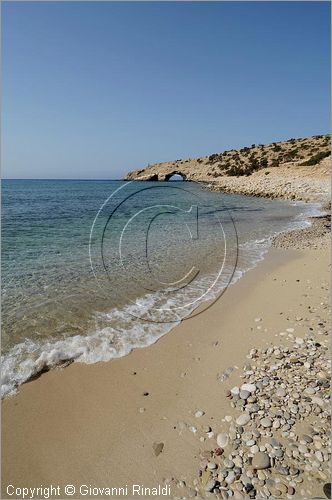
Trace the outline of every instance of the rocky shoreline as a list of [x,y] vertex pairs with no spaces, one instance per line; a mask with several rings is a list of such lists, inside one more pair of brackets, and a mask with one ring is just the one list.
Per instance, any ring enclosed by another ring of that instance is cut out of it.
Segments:
[[208,184],[209,190],[245,195],[263,197],[273,199],[277,198],[309,202],[314,202],[327,203],[330,199],[330,175],[329,171],[330,167],[328,161],[323,160],[322,164],[316,168],[314,172],[306,167],[295,167],[291,165],[279,168],[274,170],[270,169],[265,169],[253,174],[249,178],[237,177],[225,177]]
[[324,213],[320,216],[312,217],[310,220],[311,225],[309,227],[288,232],[284,232],[277,235],[272,239],[272,246],[278,248],[302,250],[307,249],[318,249],[329,248],[331,235],[331,216],[330,211],[328,213]]

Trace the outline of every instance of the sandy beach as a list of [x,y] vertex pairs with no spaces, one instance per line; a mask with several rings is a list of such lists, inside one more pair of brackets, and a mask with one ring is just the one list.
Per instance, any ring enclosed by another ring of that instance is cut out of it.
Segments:
[[[270,346],[286,346],[296,338],[305,339],[309,333],[323,346],[328,345],[329,259],[328,244],[309,248],[271,248],[264,260],[235,284],[208,310],[192,319],[188,319],[152,346],[136,350],[126,357],[93,365],[72,364],[68,367],[43,374],[37,379],[21,386],[17,395],[4,400],[2,406],[2,498],[15,498],[15,488],[53,485],[60,488],[60,498],[66,498],[64,487],[68,484],[76,486],[74,498],[106,497],[103,490],[91,492],[88,487],[114,488],[112,497],[152,497],[147,490],[142,494],[132,490],[132,484],[152,488],[169,486],[167,497],[213,497],[205,483],[211,480],[206,458],[217,446],[216,437],[225,427],[225,416],[237,418],[239,407],[231,408],[227,390],[242,384],[243,367],[248,361],[247,354],[253,348],[264,349]],[[322,486],[329,481],[323,471],[330,466],[325,462],[320,464],[321,476],[315,470],[298,473],[301,478],[293,491],[279,492],[279,497],[325,497]],[[246,495],[235,489],[236,481],[231,487],[236,499]],[[279,475],[279,482],[286,482],[286,490],[291,477]],[[328,425],[323,413],[318,419],[317,425]],[[218,467],[222,457],[214,456]]]

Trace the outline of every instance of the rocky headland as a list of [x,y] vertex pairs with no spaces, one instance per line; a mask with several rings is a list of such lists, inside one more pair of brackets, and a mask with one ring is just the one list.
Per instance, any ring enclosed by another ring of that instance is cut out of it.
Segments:
[[330,134],[296,139],[292,138],[286,141],[269,144],[252,145],[238,150],[229,150],[198,158],[188,159],[181,159],[149,165],[142,169],[133,170],[127,174],[126,180],[134,180],[168,181],[175,174],[179,174],[186,180],[206,183],[209,189],[219,191],[272,198],[280,198],[327,203],[330,199],[330,164],[331,160],[330,143]]

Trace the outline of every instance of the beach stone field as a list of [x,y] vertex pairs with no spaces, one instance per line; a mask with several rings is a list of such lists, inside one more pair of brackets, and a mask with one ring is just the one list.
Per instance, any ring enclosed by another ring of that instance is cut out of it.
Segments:
[[225,397],[229,399],[229,405],[237,411],[237,417],[225,416],[222,431],[217,434],[213,448],[200,454],[200,464],[199,477],[195,482],[199,496],[223,498],[293,498],[303,497],[312,498],[313,493],[320,489],[322,493],[322,498],[329,498],[330,456],[331,449],[330,432],[330,365],[326,341],[318,341],[310,335],[303,339],[289,334],[286,347],[274,346],[263,349],[252,349],[248,355],[248,361],[243,372],[243,384],[226,390]]

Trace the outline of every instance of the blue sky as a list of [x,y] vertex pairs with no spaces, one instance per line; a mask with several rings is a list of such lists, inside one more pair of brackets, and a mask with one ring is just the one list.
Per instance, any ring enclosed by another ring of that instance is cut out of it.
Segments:
[[255,143],[262,143],[329,132],[330,7],[328,2],[178,2],[162,3],[52,2],[4,2],[2,6],[2,107],[2,171],[5,178],[121,178],[128,170],[144,166],[149,163],[198,156]]

